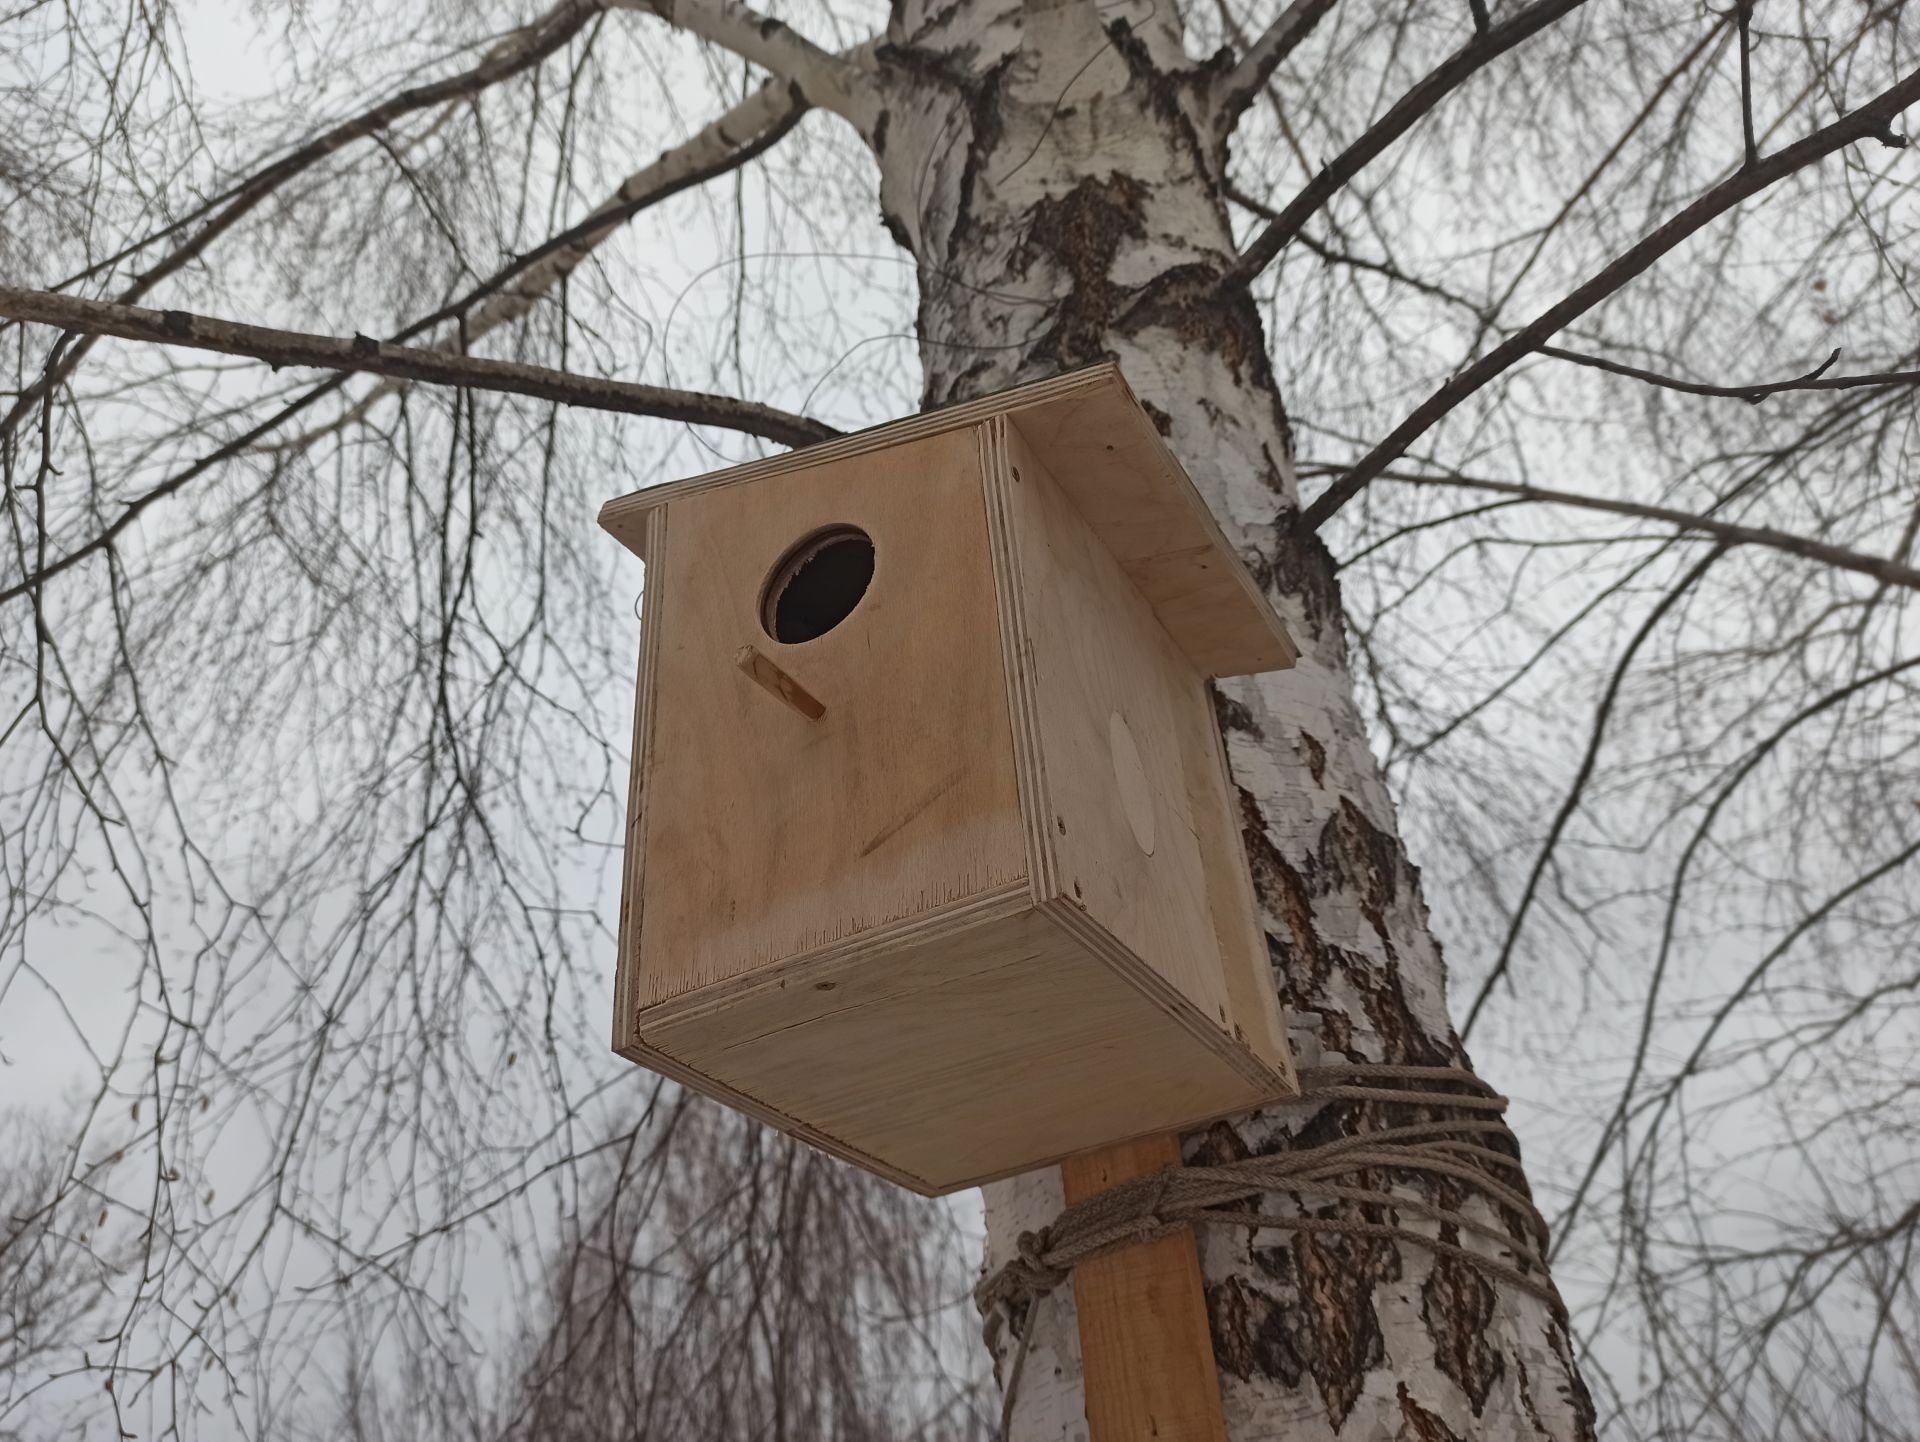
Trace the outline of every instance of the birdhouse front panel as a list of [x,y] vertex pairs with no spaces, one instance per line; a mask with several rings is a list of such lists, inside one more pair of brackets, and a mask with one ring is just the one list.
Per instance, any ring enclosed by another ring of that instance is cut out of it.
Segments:
[[[849,940],[874,928],[1024,882],[1026,867],[976,441],[959,432],[784,475],[777,483],[709,491],[670,506],[660,553],[650,556],[646,606],[660,628],[643,839],[648,860],[636,1003],[645,1007]],[[820,703],[817,718],[768,694],[738,658],[744,650],[765,659]],[[816,608],[810,617],[788,612],[804,600]],[[838,604],[847,614],[823,625]]]
[[1206,678],[1290,663],[1291,643],[1115,368],[1101,367],[822,446],[609,502],[601,523],[648,561],[613,1037],[616,1050],[882,1175],[927,1193],[951,1190],[1144,1133],[1187,1127],[1294,1093],[1293,1081]]

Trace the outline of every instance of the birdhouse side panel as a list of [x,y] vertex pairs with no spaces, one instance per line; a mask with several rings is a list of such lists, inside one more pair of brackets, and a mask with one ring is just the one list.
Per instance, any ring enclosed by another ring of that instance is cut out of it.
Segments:
[[1081,911],[1166,980],[1217,1029],[1228,1027],[1228,1002],[1187,784],[1176,706],[1190,701],[1202,684],[1140,595],[1014,425],[1005,428],[1005,491],[1024,603],[1024,655],[1030,659],[1051,860],[1042,891]]
[[[663,555],[652,564],[647,605],[661,618],[645,757],[644,878],[629,1000],[641,1009],[1022,880],[1026,870],[975,437],[947,434],[690,496],[665,508]],[[851,531],[871,541],[871,575],[845,617],[816,633],[782,641],[767,608],[811,538]],[[768,681],[772,675],[818,705],[817,716]]]

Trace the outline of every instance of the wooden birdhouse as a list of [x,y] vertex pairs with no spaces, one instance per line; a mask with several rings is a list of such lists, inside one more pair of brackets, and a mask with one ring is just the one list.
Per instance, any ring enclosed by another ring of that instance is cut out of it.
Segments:
[[600,524],[647,562],[616,992],[615,1050],[872,1171],[928,1194],[978,1183],[1132,1136],[1191,1125],[1293,1094],[1293,1079],[1206,678],[1289,667],[1290,639],[1116,368],[1105,365],[792,453],[611,500]]

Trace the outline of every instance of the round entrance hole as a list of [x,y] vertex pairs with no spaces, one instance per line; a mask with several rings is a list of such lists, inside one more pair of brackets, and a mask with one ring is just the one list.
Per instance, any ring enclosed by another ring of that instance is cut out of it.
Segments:
[[761,602],[761,621],[768,635],[777,642],[795,644],[812,640],[839,625],[855,609],[866,592],[874,573],[875,553],[871,537],[855,526],[836,526],[811,535],[792,548],[770,573]]

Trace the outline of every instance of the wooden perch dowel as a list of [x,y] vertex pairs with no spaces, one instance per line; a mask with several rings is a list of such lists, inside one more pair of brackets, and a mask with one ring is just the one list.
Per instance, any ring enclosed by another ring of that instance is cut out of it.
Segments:
[[824,705],[774,662],[752,646],[742,646],[735,656],[737,666],[770,694],[791,707],[808,720],[819,720],[825,713]]

